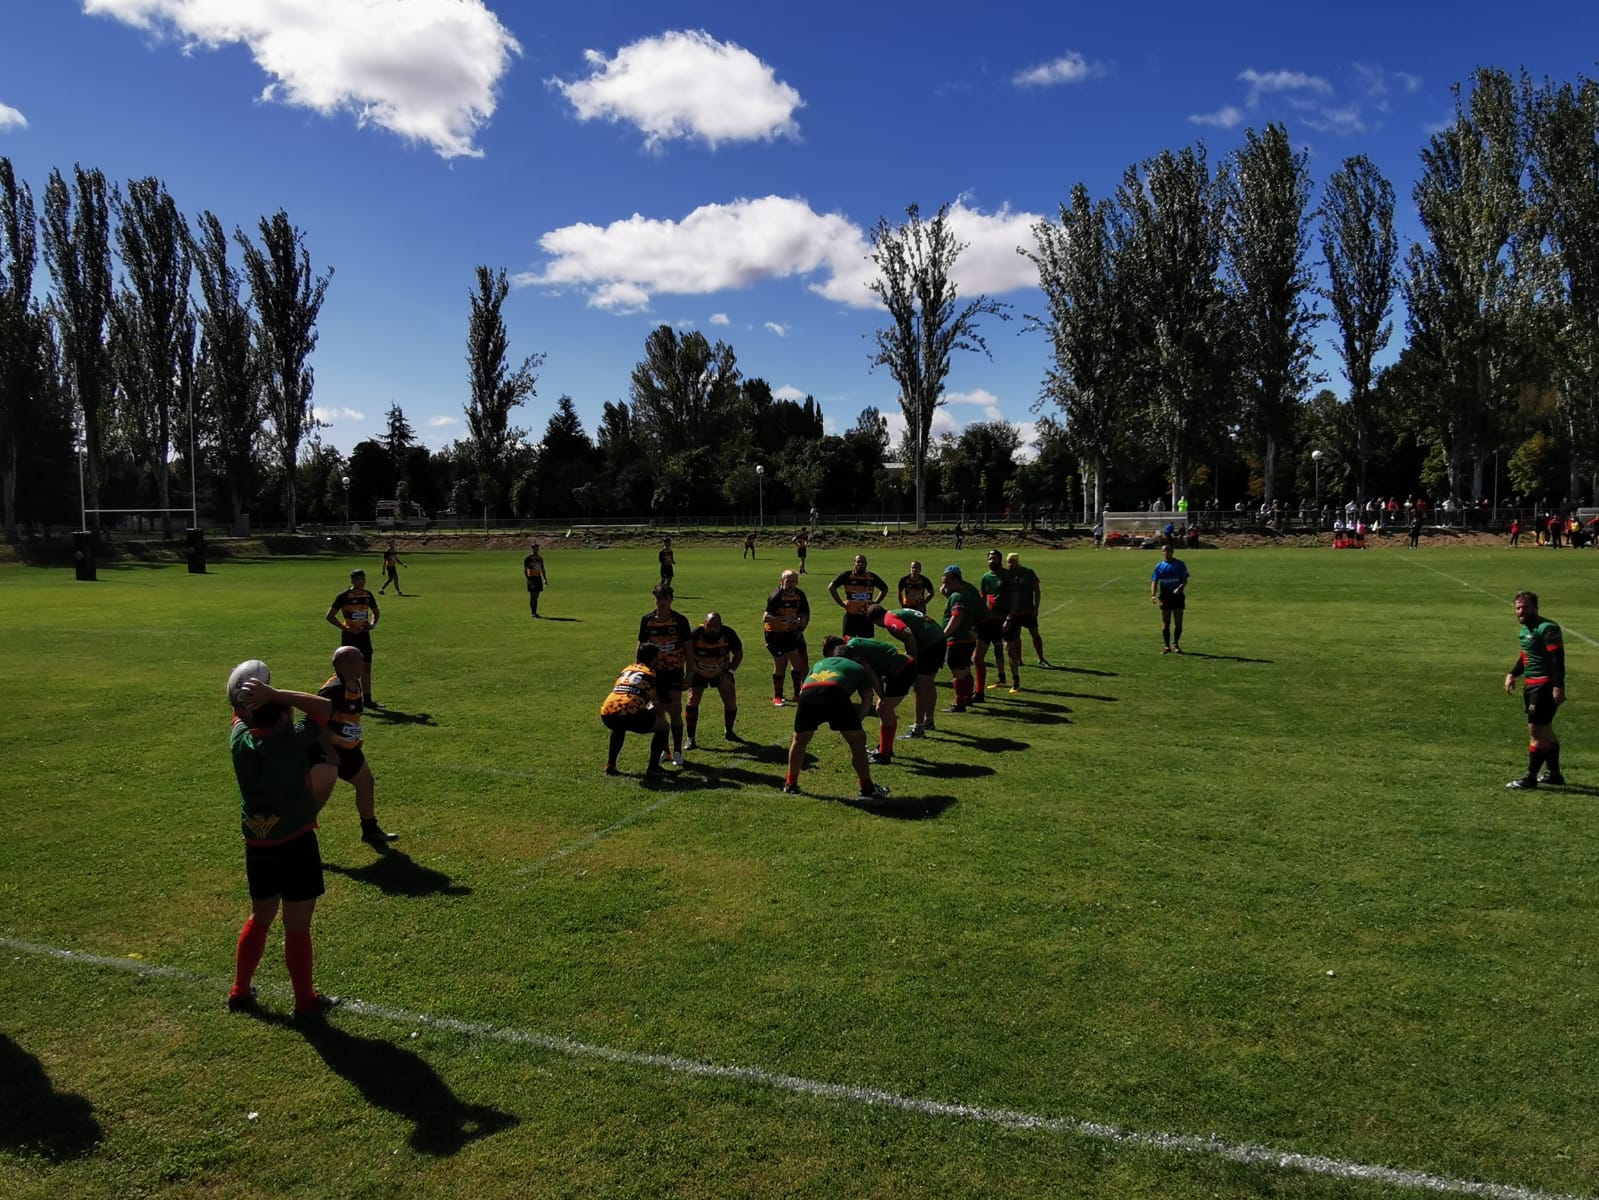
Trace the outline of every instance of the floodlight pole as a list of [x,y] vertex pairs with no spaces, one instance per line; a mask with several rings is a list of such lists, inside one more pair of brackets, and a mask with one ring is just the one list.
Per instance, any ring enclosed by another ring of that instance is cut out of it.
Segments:
[[759,521],[759,528],[764,529],[764,465],[757,463],[756,470],[758,485]]
[[350,490],[351,481],[348,475],[341,476],[341,482],[345,492],[346,504],[346,524],[348,527],[351,523]]
[[1315,471],[1315,503],[1317,526],[1319,530],[1319,517],[1321,505],[1320,496],[1319,473],[1320,462],[1324,456],[1322,451],[1318,449],[1312,451],[1311,456],[1313,460]]

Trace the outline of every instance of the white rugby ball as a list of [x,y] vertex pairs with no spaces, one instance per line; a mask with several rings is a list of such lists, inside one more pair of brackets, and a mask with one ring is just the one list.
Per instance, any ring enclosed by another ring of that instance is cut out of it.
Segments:
[[240,663],[230,673],[227,683],[227,693],[230,703],[237,704],[239,692],[245,681],[249,679],[257,679],[265,683],[270,683],[270,671],[264,660],[252,659]]

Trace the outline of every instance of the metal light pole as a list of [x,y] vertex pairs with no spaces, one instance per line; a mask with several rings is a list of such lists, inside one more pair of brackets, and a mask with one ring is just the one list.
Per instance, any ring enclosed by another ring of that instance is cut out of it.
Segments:
[[1320,501],[1319,466],[1324,455],[1322,450],[1312,450],[1311,456],[1313,460],[1315,471],[1315,507],[1317,515],[1317,527],[1319,528],[1320,513],[1321,505]]
[[346,525],[349,526],[351,522],[350,497],[350,491],[351,481],[348,475],[341,476],[342,485],[345,491],[346,503]]
[[758,483],[759,527],[764,530],[764,465],[757,463],[756,470]]

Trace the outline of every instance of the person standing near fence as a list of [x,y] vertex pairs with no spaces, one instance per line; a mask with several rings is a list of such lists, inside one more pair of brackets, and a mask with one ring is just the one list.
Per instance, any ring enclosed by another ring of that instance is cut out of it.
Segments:
[[1163,653],[1182,654],[1181,643],[1186,602],[1186,586],[1189,579],[1189,571],[1183,561],[1175,557],[1172,546],[1168,544],[1163,549],[1161,562],[1156,565],[1151,577],[1151,601],[1159,606],[1162,618]]
[[[1526,774],[1505,784],[1510,790],[1533,790],[1541,783],[1563,787],[1566,781],[1560,769],[1560,743],[1551,726],[1558,708],[1565,701],[1565,666],[1562,631],[1557,623],[1541,616],[1537,594],[1523,590],[1515,595],[1513,602],[1519,626],[1520,654],[1504,678],[1506,694],[1513,694],[1518,677],[1523,680],[1523,703],[1529,730],[1528,765]],[[1547,769],[1540,780],[1540,768]]]
[[524,559],[524,572],[529,599],[530,611],[533,618],[539,619],[538,607],[542,592],[548,584],[547,573],[539,544],[533,543],[530,547],[530,552]]
[[1521,534],[1521,527],[1519,519],[1513,518],[1510,524],[1509,531],[1509,540],[1508,545],[1513,548],[1518,547]]

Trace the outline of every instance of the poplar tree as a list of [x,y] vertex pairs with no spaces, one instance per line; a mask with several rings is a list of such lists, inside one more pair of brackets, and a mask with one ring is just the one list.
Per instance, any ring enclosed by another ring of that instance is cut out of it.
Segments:
[[244,291],[244,275],[229,260],[230,242],[219,219],[207,210],[199,216],[192,251],[202,302],[196,312],[199,345],[196,378],[197,421],[217,460],[216,464],[228,493],[229,512],[236,523],[243,513],[256,475],[256,450],[263,418],[262,376],[250,299]]
[[506,272],[479,265],[476,269],[477,290],[469,296],[470,311],[467,347],[470,392],[465,414],[479,478],[479,494],[486,521],[494,499],[503,486],[512,447],[525,437],[525,432],[510,425],[511,412],[536,394],[537,369],[544,360],[543,354],[529,355],[515,371],[509,365],[509,337],[501,311],[509,290]]

